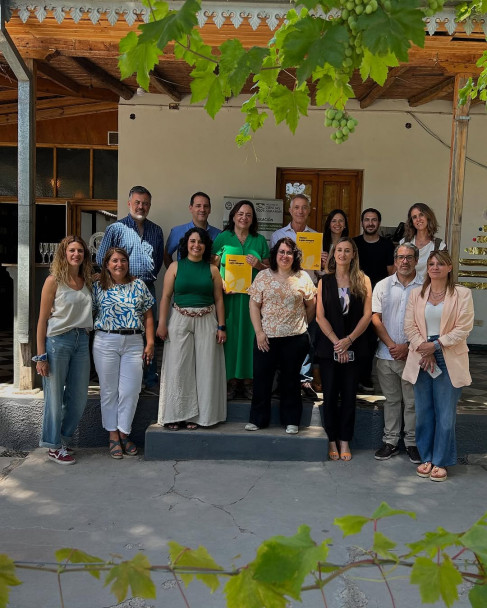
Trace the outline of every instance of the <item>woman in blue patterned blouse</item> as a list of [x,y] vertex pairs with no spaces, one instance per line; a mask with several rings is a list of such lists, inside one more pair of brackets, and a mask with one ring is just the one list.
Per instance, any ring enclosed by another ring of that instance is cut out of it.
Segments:
[[[93,285],[93,306],[95,317],[94,325],[95,333],[93,348],[93,357],[99,379],[102,420],[103,427],[109,432],[109,453],[112,458],[121,459],[124,453],[128,456],[136,456],[138,447],[129,439],[132,424],[141,388],[144,363],[149,364],[154,356],[154,323],[151,309],[154,300],[144,282],[129,274],[129,258],[126,250],[113,246],[107,252],[103,261],[100,280]],[[142,334],[145,330],[146,344],[145,349]]]

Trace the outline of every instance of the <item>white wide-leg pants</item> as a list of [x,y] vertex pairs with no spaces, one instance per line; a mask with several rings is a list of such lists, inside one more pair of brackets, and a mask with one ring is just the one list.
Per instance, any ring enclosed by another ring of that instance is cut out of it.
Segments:
[[142,357],[144,349],[143,338],[141,334],[124,335],[116,334],[110,334],[97,331],[95,335],[93,346],[93,356],[96,369],[99,378],[102,421],[103,427],[108,431],[114,431],[118,430],[125,434],[130,434],[141,388],[143,372],[143,361]]

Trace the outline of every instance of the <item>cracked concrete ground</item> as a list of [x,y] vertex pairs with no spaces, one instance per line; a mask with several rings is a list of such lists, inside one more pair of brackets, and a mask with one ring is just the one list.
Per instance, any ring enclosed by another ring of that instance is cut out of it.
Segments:
[[[487,463],[480,458],[479,464],[453,467],[446,483],[436,483],[418,478],[405,454],[385,462],[374,461],[372,452],[356,452],[351,462],[304,463],[245,461],[185,461],[145,462],[141,456],[116,462],[103,450],[78,450],[78,464],[66,467],[47,461],[46,450],[38,449],[24,459],[0,458],[0,552],[22,561],[53,562],[55,550],[62,547],[75,547],[102,558],[114,555],[129,559],[141,550],[153,564],[166,564],[168,539],[193,547],[204,545],[222,567],[240,566],[253,559],[257,547],[265,539],[277,534],[292,535],[303,522],[310,526],[314,540],[333,539],[330,560],[344,564],[360,555],[359,546],[368,547],[372,536],[370,528],[363,535],[344,538],[332,522],[335,517],[351,513],[369,516],[383,499],[394,507],[417,512],[417,521],[401,516],[380,523],[379,529],[400,544],[419,539],[422,533],[440,526],[455,531],[463,530],[477,520],[487,508]],[[185,606],[174,579],[167,573],[153,574],[158,596],[154,601],[131,597],[119,605],[103,584],[86,575],[73,573],[63,578],[65,608],[177,608]],[[350,578],[339,580],[327,589],[328,608],[384,608],[392,605],[384,584]],[[55,608],[60,605],[55,575],[25,570],[18,572],[24,584],[12,590],[11,608]],[[188,604],[193,608],[224,608],[224,596],[218,591],[213,595],[197,581],[186,591]],[[404,581],[396,580],[392,583],[397,608],[420,607],[417,591]],[[296,602],[289,606],[324,607],[316,591],[303,594],[303,604]],[[468,607],[467,587],[462,587],[459,607]],[[360,577],[376,578],[376,572],[361,572]]]

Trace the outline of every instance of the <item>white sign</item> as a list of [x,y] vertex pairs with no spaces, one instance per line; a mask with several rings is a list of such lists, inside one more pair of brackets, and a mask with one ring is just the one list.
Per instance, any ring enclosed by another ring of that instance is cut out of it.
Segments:
[[255,199],[251,198],[245,199],[241,197],[224,197],[223,226],[225,227],[228,223],[229,216],[230,212],[235,205],[242,200],[248,200],[253,203],[256,210],[258,225],[258,232],[264,236],[269,242],[273,232],[282,227],[283,223],[283,201],[280,199]]

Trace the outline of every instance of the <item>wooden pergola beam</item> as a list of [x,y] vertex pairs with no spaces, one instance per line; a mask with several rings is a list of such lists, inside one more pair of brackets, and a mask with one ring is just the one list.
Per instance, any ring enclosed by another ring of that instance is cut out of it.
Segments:
[[38,72],[69,92],[74,95],[78,95],[81,87],[76,81],[58,70],[49,64],[38,60],[37,67]]
[[444,81],[411,97],[408,102],[411,107],[416,107],[424,104],[446,95],[453,91],[455,83],[455,77],[449,77]]
[[360,108],[365,109],[371,105],[384,93],[394,84],[398,77],[408,70],[409,66],[403,65],[391,69],[389,72],[386,80],[382,86],[376,84],[371,88],[367,94],[360,99]]
[[99,83],[105,88],[110,90],[124,99],[129,100],[133,97],[134,92],[130,87],[126,85],[89,59],[82,57],[70,57],[69,59],[81,68],[86,73]]
[[155,66],[151,73],[150,82],[155,89],[161,93],[168,95],[173,101],[178,102],[182,101],[182,96],[176,87],[168,82],[166,77],[163,71],[159,66]]
[[[110,102],[79,103],[78,99],[76,104],[70,105],[58,106],[49,108],[49,107],[37,110],[36,115],[37,121],[78,116],[111,111],[118,109],[118,104]],[[0,113],[0,125],[16,124],[18,120],[17,111],[8,113]]]

